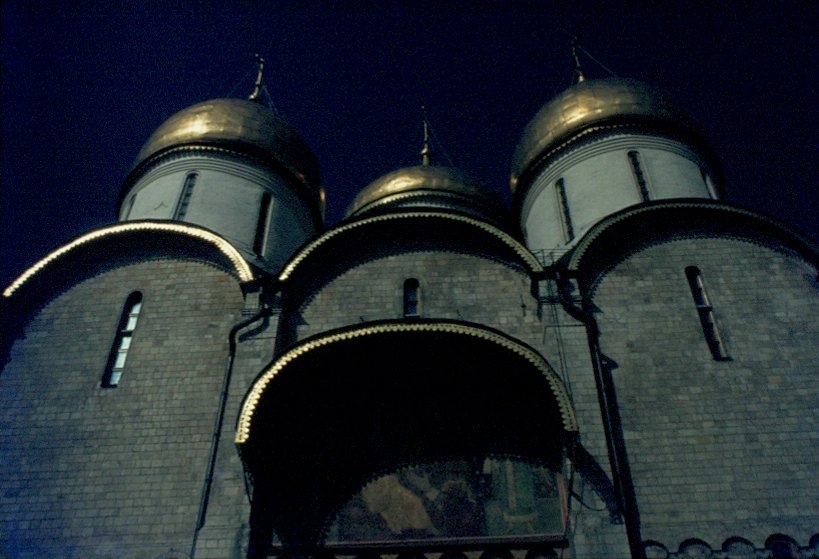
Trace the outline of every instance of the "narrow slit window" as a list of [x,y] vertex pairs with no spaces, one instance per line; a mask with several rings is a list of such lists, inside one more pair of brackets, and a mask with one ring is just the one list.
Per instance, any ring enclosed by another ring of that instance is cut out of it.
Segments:
[[123,214],[123,219],[127,219],[130,215],[133,209],[134,204],[135,202],[136,194],[134,194],[129,200],[127,204],[127,209],[124,215]]
[[174,220],[184,220],[198,177],[198,173],[189,173],[185,179],[180,197],[175,214]]
[[639,152],[635,151],[629,151],[628,156],[631,166],[639,191],[642,201],[646,202],[650,200],[648,185],[648,181],[644,171]]
[[701,174],[703,182],[710,197],[714,199],[718,199],[719,197],[716,192],[714,185],[710,177],[703,168],[699,170]]
[[271,199],[271,195],[266,192],[262,195],[254,240],[253,249],[254,253],[260,256],[263,254],[265,241],[268,231],[268,222]]
[[117,334],[114,341],[106,370],[100,385],[105,388],[112,388],[118,386],[124,371],[133,336],[138,320],[142,304],[142,294],[134,291],[127,299],[118,325]]
[[694,266],[689,266],[685,270],[689,285],[700,320],[704,336],[714,359],[720,361],[731,360],[724,343],[716,320],[715,313],[706,289],[700,270]]
[[565,182],[563,178],[561,178],[556,181],[555,185],[558,199],[562,213],[565,234],[567,243],[574,238],[574,233],[568,201],[565,188]]
[[419,317],[420,291],[420,286],[419,281],[415,278],[409,278],[405,280],[403,288],[403,299],[404,317]]

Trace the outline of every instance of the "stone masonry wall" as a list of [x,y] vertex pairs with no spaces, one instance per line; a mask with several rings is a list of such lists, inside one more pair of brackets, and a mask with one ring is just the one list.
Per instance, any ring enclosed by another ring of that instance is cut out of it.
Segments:
[[[0,378],[0,480],[0,550],[11,557],[83,558],[91,557],[144,558],[187,556],[198,510],[227,350],[227,334],[242,312],[242,294],[234,278],[217,269],[197,262],[155,261],[122,266],[82,282],[50,301],[34,318],[12,348],[9,361]],[[117,388],[99,387],[126,298],[134,291],[143,292],[143,304],[122,379]]]
[[[795,255],[738,240],[713,238],[672,241],[650,247],[624,261],[607,273],[594,294],[602,351],[617,364],[614,375],[628,455],[637,495],[643,539],[659,541],[673,552],[687,538],[700,538],[717,550],[731,536],[744,537],[760,549],[769,535],[783,532],[805,546],[819,524],[819,488],[814,477],[819,469],[819,421],[817,417],[817,368],[819,364],[819,291],[816,268]],[[684,271],[687,266],[699,267],[731,361],[715,361],[708,348]]]
[[530,292],[530,278],[524,271],[473,255],[450,252],[420,251],[380,257],[341,273],[302,306],[297,327],[298,340],[328,330],[382,319],[399,319],[403,317],[403,285],[406,278],[416,278],[420,284],[419,314],[423,318],[463,320],[496,328],[535,347],[541,338],[536,302]]
[[579,447],[583,457],[578,457],[577,464],[570,464],[567,479],[572,481],[571,492],[573,496],[569,504],[569,537],[573,557],[607,557],[618,559],[630,555],[622,518],[615,497],[595,378],[593,373],[585,325],[567,314],[557,298],[557,290],[553,281],[549,280],[540,283],[540,294],[542,302],[543,338],[540,347],[562,379],[572,400],[579,426]]
[[236,353],[228,395],[218,454],[205,524],[198,535],[195,559],[242,559],[246,558],[249,530],[250,503],[245,486],[244,471],[238,451],[234,442],[238,415],[244,398],[256,377],[273,358],[279,316],[277,312],[272,316],[260,319],[241,330],[238,335]]
[[610,470],[585,327],[565,313],[556,298],[556,290],[550,281],[541,282],[540,305],[531,293],[531,280],[526,272],[477,256],[459,253],[425,251],[383,257],[351,269],[339,275],[302,307],[297,326],[299,340],[326,330],[374,320],[402,318],[403,280],[412,277],[418,279],[421,286],[420,317],[464,320],[499,329],[539,350],[564,382],[574,402],[580,425],[580,442],[602,474],[603,481],[586,479],[588,473],[575,472],[573,491],[583,494],[583,503],[572,498],[569,528],[573,551],[579,556],[622,557],[628,554],[625,532],[613,501]]

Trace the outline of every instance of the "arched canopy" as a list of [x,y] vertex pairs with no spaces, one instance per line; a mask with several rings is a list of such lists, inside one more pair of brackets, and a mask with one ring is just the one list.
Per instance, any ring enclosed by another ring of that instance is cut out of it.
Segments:
[[0,328],[0,356],[4,355],[9,346],[19,335],[31,314],[55,296],[84,280],[116,267],[150,260],[173,259],[194,260],[222,269],[242,283],[254,280],[252,269],[242,256],[228,241],[209,230],[194,225],[163,221],[131,221],[102,227],[84,234],[51,252],[25,271],[3,290],[0,300],[0,318],[3,324]]
[[631,254],[656,243],[679,238],[710,237],[738,238],[762,245],[777,247],[783,246],[795,251],[814,264],[819,264],[819,254],[815,246],[799,233],[774,219],[755,211],[721,202],[698,199],[678,199],[671,201],[650,202],[629,208],[611,215],[594,226],[565,258],[566,265],[589,287],[593,287],[601,275]]
[[519,456],[558,469],[566,446],[578,429],[575,415],[562,382],[541,355],[528,346],[501,333],[468,323],[441,321],[383,322],[332,332],[307,340],[281,356],[257,379],[245,399],[239,419],[236,438],[246,470],[254,485],[254,507],[264,508],[283,541],[315,541],[334,510],[374,476],[397,466],[490,455]]
[[[479,238],[481,242],[473,245],[494,252],[497,256],[521,263],[532,273],[541,271],[542,267],[533,254],[512,236],[492,225],[480,220],[457,214],[438,212],[404,212],[374,216],[339,225],[303,247],[284,268],[278,280],[285,282],[295,276],[301,268],[307,268],[311,262],[325,268],[329,259],[355,256],[355,247],[363,246],[369,255],[378,249],[378,245],[385,244],[393,247],[402,246],[409,250],[417,246],[416,242],[425,239],[451,239],[454,234],[462,233]],[[470,245],[463,244],[464,250]]]
[[95,262],[101,264],[111,260],[132,259],[137,255],[145,257],[152,253],[157,256],[188,252],[199,255],[207,255],[207,259],[227,270],[243,282],[252,281],[253,275],[250,267],[239,252],[227,241],[218,235],[206,229],[188,224],[154,221],[134,221],[102,227],[84,234],[46,255],[16,278],[2,293],[4,299],[10,298],[17,292],[55,270],[59,270],[62,276],[68,275],[65,268],[84,256]]

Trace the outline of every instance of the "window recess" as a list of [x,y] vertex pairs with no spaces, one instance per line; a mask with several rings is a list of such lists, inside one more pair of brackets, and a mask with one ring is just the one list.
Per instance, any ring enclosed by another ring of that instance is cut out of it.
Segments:
[[564,228],[564,233],[566,238],[566,242],[571,242],[574,238],[574,232],[568,200],[565,188],[565,182],[562,177],[555,182],[555,187],[562,215]]
[[637,184],[642,201],[646,202],[650,200],[648,181],[643,166],[639,152],[635,151],[629,151],[628,156],[634,177]]
[[730,358],[720,332],[712,304],[708,295],[702,275],[699,269],[695,266],[689,266],[685,270],[689,285],[700,320],[704,336],[712,355],[713,359],[719,361],[725,361],[730,360]]
[[188,208],[198,177],[198,173],[190,173],[186,176],[174,216],[174,219],[181,221],[185,218]]
[[403,288],[403,314],[405,318],[415,318],[419,316],[420,296],[420,282],[415,278],[408,278],[404,281]]
[[268,234],[270,208],[271,202],[271,195],[265,191],[262,196],[259,209],[259,213],[257,219],[257,224],[254,237],[253,250],[256,255],[263,256],[266,238]]
[[134,332],[136,328],[142,305],[142,294],[138,292],[132,292],[127,299],[119,323],[116,336],[113,344],[106,369],[101,382],[102,388],[113,388],[119,385],[124,371]]

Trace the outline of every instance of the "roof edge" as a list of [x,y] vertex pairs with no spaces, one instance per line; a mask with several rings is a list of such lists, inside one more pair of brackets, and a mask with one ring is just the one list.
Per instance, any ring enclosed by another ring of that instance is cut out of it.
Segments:
[[404,212],[381,214],[343,223],[327,231],[319,237],[306,245],[286,264],[279,276],[279,281],[286,282],[294,273],[297,268],[317,249],[332,239],[353,230],[383,222],[416,219],[434,219],[447,220],[464,224],[480,230],[493,236],[511,249],[532,272],[542,271],[542,266],[535,256],[523,245],[510,235],[491,224],[480,220],[462,215],[445,212]]
[[477,324],[447,320],[427,320],[408,323],[403,321],[383,321],[326,332],[305,340],[282,355],[258,377],[245,397],[238,418],[235,443],[240,446],[248,442],[250,438],[253,416],[264,392],[276,376],[290,364],[309,352],[320,347],[341,343],[347,340],[373,335],[408,332],[429,332],[446,333],[476,337],[496,344],[519,355],[528,361],[543,374],[559,406],[564,430],[571,433],[578,432],[578,424],[570,397],[559,377],[541,354],[526,344],[503,333]]
[[[596,244],[605,239],[617,225],[625,226],[632,222],[639,222],[642,218],[668,212],[678,213],[689,211],[720,214],[742,220],[760,230],[769,229],[771,239],[778,239],[785,242],[809,260],[819,265],[819,247],[801,232],[777,219],[752,209],[721,201],[696,198],[653,201],[624,209],[605,218],[590,228],[572,250],[563,257],[564,264],[571,270],[578,272],[585,268],[585,259]],[[707,229],[709,225],[700,224],[726,224],[726,219],[720,220],[706,220],[690,224],[691,229],[698,227]],[[731,232],[727,230],[723,233],[727,235]],[[715,231],[720,235],[724,231]],[[639,240],[635,245],[640,246]]]
[[167,221],[133,221],[104,226],[79,236],[51,252],[36,262],[21,274],[2,291],[2,298],[8,300],[17,292],[45,271],[60,262],[79,249],[93,244],[110,237],[132,233],[147,232],[145,233],[158,232],[184,235],[201,241],[212,246],[222,254],[231,265],[234,272],[241,282],[253,281],[254,277],[251,267],[237,249],[226,240],[212,231],[193,225]]

